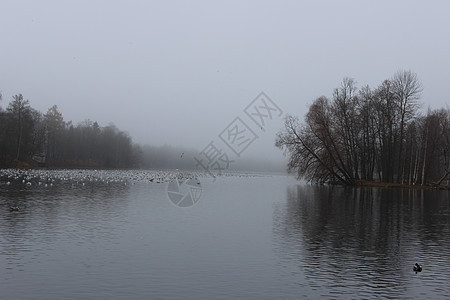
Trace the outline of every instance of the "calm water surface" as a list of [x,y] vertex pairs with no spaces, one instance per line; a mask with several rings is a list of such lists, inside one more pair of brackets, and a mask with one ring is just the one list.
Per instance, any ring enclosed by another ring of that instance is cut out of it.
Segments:
[[[201,180],[202,196],[198,203],[188,208],[180,208],[171,203],[167,195],[167,183],[108,184],[92,183],[84,185],[56,184],[51,187],[0,183],[0,299],[151,299],[205,299],[342,298],[346,299],[389,298],[448,298],[450,294],[450,196],[448,191],[429,191],[392,189],[350,189],[303,185],[286,176],[235,177]],[[411,270],[416,261],[423,265],[423,271],[416,274]],[[9,212],[9,206],[20,206],[20,212]]]

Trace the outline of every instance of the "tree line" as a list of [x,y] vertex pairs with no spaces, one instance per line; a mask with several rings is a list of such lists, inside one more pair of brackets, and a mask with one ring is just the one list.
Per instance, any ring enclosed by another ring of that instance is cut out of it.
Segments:
[[112,124],[101,128],[98,123],[87,120],[75,126],[71,121],[66,122],[57,106],[53,106],[44,114],[31,107],[29,101],[24,99],[22,94],[14,95],[5,110],[0,107],[0,167],[23,166],[75,167],[127,168],[135,166],[139,160],[139,147],[133,144],[130,136],[117,128]]
[[[5,110],[0,105],[0,168],[11,167],[46,167],[69,168],[138,168],[161,169],[198,169],[197,163],[193,158],[199,154],[199,150],[182,147],[143,145],[133,143],[132,138],[112,124],[102,127],[96,121],[86,120],[76,125],[69,121],[65,121],[62,114],[56,105],[52,106],[44,114],[31,107],[29,100],[24,99],[22,93],[13,96]],[[232,164],[229,171],[282,171],[282,165],[246,158]]]
[[412,185],[423,185],[431,182],[439,184],[450,175],[450,111],[448,107],[433,110],[429,109],[424,113],[420,111],[422,105],[419,101],[423,88],[416,74],[410,71],[399,71],[375,88],[364,86],[358,89],[354,79],[344,78],[340,87],[334,89],[331,100],[324,96],[314,99],[302,123],[297,116],[286,115],[284,127],[277,135],[275,144],[289,155],[288,169],[300,178],[321,183],[340,183],[348,185],[356,185],[360,180],[371,181],[393,182]]

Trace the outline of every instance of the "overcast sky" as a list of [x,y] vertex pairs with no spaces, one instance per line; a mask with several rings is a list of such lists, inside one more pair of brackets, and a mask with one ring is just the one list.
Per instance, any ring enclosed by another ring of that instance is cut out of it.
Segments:
[[[312,100],[321,95],[330,96],[345,76],[355,78],[359,86],[368,84],[373,88],[399,70],[411,70],[417,73],[424,87],[422,102],[433,108],[445,107],[450,101],[450,1],[244,1],[80,1],[40,1],[0,0],[0,89],[4,98],[0,105],[5,108],[14,94],[22,93],[32,106],[44,113],[56,103],[65,119],[77,123],[89,118],[104,126],[111,122],[131,135],[136,142],[157,145],[167,144],[202,149],[211,141],[216,140],[224,128],[238,116],[247,123],[243,110],[262,90],[286,113],[303,116]],[[246,150],[245,155],[282,155],[274,146],[275,132],[282,128],[282,118],[273,118],[265,131],[256,132],[259,138]]]

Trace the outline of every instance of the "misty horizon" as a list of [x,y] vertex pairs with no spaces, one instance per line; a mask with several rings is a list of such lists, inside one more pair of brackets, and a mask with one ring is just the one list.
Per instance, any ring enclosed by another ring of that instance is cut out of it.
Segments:
[[[0,8],[1,65],[0,74],[0,90],[3,95],[1,106],[5,109],[12,96],[22,93],[34,108],[43,113],[56,103],[65,120],[72,120],[74,124],[90,119],[104,126],[111,123],[130,135],[135,143],[162,146],[186,147],[201,150],[219,135],[234,118],[243,116],[245,107],[261,92],[265,93],[286,113],[303,117],[311,103],[318,97],[331,94],[344,77],[355,78],[358,87],[375,86],[399,70],[411,70],[418,74],[424,88],[421,100],[424,104],[423,110],[445,107],[450,98],[447,80],[450,76],[450,43],[448,36],[450,3],[444,1],[431,4],[419,1],[337,2],[285,2],[259,1],[216,3],[207,1],[150,3],[146,1],[118,2],[97,2],[2,1]],[[242,156],[284,162],[283,153],[274,146],[275,135],[283,126],[283,116],[272,121],[264,132],[259,130],[257,139]]]

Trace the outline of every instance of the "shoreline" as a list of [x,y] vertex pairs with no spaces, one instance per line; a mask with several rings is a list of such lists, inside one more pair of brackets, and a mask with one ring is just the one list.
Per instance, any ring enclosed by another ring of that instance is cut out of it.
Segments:
[[355,182],[355,187],[368,187],[389,188],[395,188],[416,189],[427,189],[450,190],[450,186],[448,181],[446,186],[443,184],[439,185],[432,184],[418,185],[414,185],[398,183],[382,182],[372,181],[358,180],[356,181]]

